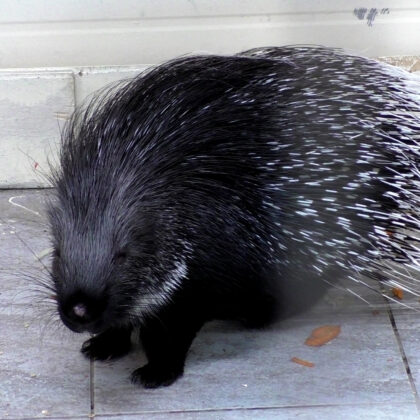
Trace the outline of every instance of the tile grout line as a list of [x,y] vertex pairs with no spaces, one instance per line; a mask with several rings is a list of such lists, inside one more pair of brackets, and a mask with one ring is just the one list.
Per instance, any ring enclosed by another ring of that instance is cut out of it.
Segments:
[[78,88],[77,86],[78,82],[76,74],[73,70],[71,73],[72,74],[73,88],[73,112],[75,111],[80,104],[79,103],[80,98],[79,97],[78,92]]
[[[340,403],[336,404],[332,403],[322,403],[320,404],[296,405],[273,405],[249,407],[226,407],[214,408],[192,409],[186,409],[172,410],[170,409],[161,411],[159,410],[150,410],[138,412],[100,413],[101,418],[116,417],[116,418],[120,417],[125,418],[126,415],[130,418],[134,418],[140,415],[152,415],[159,414],[163,415],[180,414],[193,414],[216,413],[239,412],[244,412],[274,410],[281,411],[291,409],[301,409],[324,408],[341,408],[346,407],[350,408],[356,405],[353,403]],[[384,402],[379,401],[374,403],[368,402],[361,402],[357,403],[357,407],[364,407],[369,408],[373,406],[383,407]],[[405,404],[407,401],[396,401],[392,404]]]
[[90,360],[90,370],[89,381],[90,401],[90,411],[89,418],[94,418],[95,416],[94,397],[95,399],[94,386],[95,371],[94,368],[94,360]]
[[398,344],[399,349],[410,385],[415,401],[418,412],[420,415],[420,400],[419,396],[411,370],[404,348],[398,328],[396,324],[395,318],[393,313],[392,308],[388,300],[384,298],[386,302],[388,315],[393,329],[394,335]]

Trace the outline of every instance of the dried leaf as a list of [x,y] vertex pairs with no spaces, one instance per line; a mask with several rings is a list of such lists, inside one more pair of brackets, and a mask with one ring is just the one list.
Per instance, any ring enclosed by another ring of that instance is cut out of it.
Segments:
[[303,366],[310,367],[314,367],[315,365],[314,363],[295,357],[294,357],[290,360],[293,362],[299,364]]
[[312,332],[305,342],[306,345],[311,346],[321,346],[327,343],[338,336],[341,331],[341,327],[337,325],[325,325],[327,326],[322,326],[315,329]]

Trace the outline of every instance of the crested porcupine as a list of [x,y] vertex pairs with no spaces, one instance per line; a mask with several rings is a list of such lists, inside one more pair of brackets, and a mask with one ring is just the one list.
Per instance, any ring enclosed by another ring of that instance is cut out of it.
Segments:
[[[206,321],[217,319],[236,319],[253,328],[265,325],[283,312],[289,312],[312,286],[344,276],[360,282],[366,276],[391,284],[396,281],[407,291],[420,292],[415,279],[404,271],[408,268],[420,271],[419,219],[420,197],[420,82],[414,76],[375,61],[320,47],[261,48],[232,56],[194,56],[177,59],[151,69],[100,96],[75,113],[64,132],[59,168],[53,176],[58,200],[49,209],[54,248],[52,275],[60,317],[70,329],[98,334],[86,342],[81,350],[89,357],[103,359],[122,356],[130,350],[130,332],[137,326],[149,363],[133,372],[132,380],[150,387],[170,384],[183,373],[185,357],[195,335]],[[404,264],[400,273],[393,263]]]

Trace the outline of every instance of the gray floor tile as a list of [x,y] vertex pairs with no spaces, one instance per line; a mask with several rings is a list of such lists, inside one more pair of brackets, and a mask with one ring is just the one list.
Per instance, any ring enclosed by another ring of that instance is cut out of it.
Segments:
[[40,210],[43,195],[35,192],[8,191],[0,193],[0,214],[2,219],[0,229],[0,418],[27,417],[43,416],[42,411],[46,410],[51,415],[87,415],[90,411],[89,378],[89,362],[83,359],[78,350],[80,345],[72,334],[64,330],[61,324],[48,322],[55,313],[53,305],[41,305],[42,296],[35,280],[47,275],[33,256],[47,247],[49,243],[42,218],[8,202],[9,197],[24,195],[27,200],[21,199],[17,202],[35,211]]
[[[43,265],[37,259],[50,245],[44,207],[46,193],[28,190],[6,190],[0,192],[0,303],[3,307],[15,304],[27,304],[40,296],[38,284],[40,280],[48,281],[48,274]],[[12,199],[13,205],[8,201]]]
[[[385,315],[360,315],[336,314],[334,318],[323,316],[313,319],[297,319],[283,322],[265,331],[253,332],[239,329],[229,324],[215,323],[209,324],[199,335],[193,345],[187,363],[184,377],[171,387],[157,390],[145,390],[132,386],[128,380],[129,373],[144,361],[143,357],[132,356],[109,365],[97,363],[95,376],[96,388],[95,413],[116,413],[119,407],[124,407],[124,413],[134,412],[257,407],[290,406],[325,404],[347,404],[400,401],[413,402],[411,391],[393,332]],[[318,348],[310,348],[302,344],[313,328],[332,322],[342,326],[341,335],[328,345]],[[314,362],[315,368],[306,368],[289,361],[294,356]]]
[[1,322],[0,341],[0,418],[11,417],[29,417],[42,416],[42,411],[46,410],[51,415],[74,415],[87,414],[90,410],[89,387],[89,362],[83,359],[78,350],[78,345],[72,336],[59,327],[49,326],[47,330],[43,330],[44,324],[35,317],[31,320],[27,308],[15,306],[11,314],[0,313]]
[[[420,314],[405,310],[393,311],[393,312],[399,337],[400,337],[402,346],[404,351],[417,392],[420,390],[420,360],[419,356],[420,342]],[[420,401],[420,396],[418,396],[418,397]]]
[[[263,331],[249,331],[230,323],[212,322],[202,330],[194,343],[188,358],[184,377],[171,387],[155,390],[146,390],[133,386],[128,379],[131,371],[144,363],[145,359],[141,351],[114,363],[95,363],[95,412],[97,418],[120,419],[223,419],[320,418],[324,419],[349,418],[411,419],[416,417],[415,401],[388,313],[389,307],[380,295],[359,285],[344,282],[340,285],[369,300],[369,305],[348,292],[333,288],[310,310]],[[89,363],[81,357],[79,350],[85,337],[68,332],[59,324],[48,324],[55,307],[40,305],[32,277],[47,279],[48,274],[35,257],[50,247],[44,209],[45,191],[0,191],[0,418],[42,417],[42,410],[47,410],[50,416],[86,417],[90,411],[89,380]],[[398,327],[416,383],[420,365],[418,354],[419,315],[392,304]],[[309,348],[303,344],[312,329],[325,324],[339,324],[343,330],[338,338],[321,348]],[[294,356],[316,363],[314,368],[306,368],[289,361]],[[9,203],[10,197],[18,197],[13,201],[23,207]]]

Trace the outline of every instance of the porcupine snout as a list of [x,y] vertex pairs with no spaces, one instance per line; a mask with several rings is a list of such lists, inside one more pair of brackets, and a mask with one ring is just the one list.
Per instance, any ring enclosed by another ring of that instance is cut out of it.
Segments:
[[108,300],[105,294],[90,293],[82,290],[78,290],[71,293],[64,293],[58,303],[60,316],[65,325],[72,330],[76,332],[82,332],[84,331],[95,332],[99,330],[104,321],[104,317],[108,304]]
[[115,276],[113,265],[109,260],[105,247],[101,247],[104,255],[100,256],[100,250],[93,247],[74,246],[74,240],[72,236],[63,235],[69,240],[69,244],[64,244],[56,254],[53,261],[53,269],[57,299],[58,312],[63,322],[67,327],[76,332],[87,331],[93,333],[99,332],[108,326],[109,320],[116,305],[115,299],[110,298],[113,292],[113,280]]

